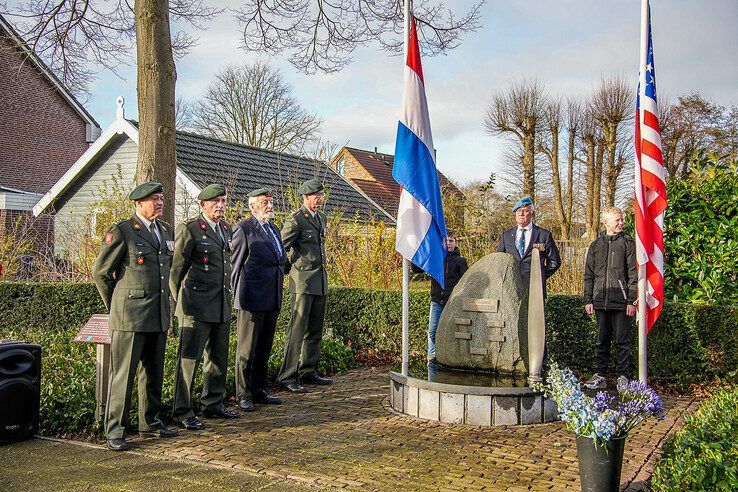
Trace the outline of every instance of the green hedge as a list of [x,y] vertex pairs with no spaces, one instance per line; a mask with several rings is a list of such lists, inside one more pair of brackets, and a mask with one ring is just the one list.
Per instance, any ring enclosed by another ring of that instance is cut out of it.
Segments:
[[[21,340],[40,344],[43,348],[42,426],[45,432],[58,434],[73,430],[89,432],[93,430],[94,390],[94,346],[71,342],[81,325],[94,313],[105,312],[94,285],[84,283],[44,284],[0,283],[0,339]],[[738,308],[734,307],[668,303],[649,337],[649,372],[651,376],[684,383],[705,381],[729,374],[738,365]],[[328,374],[344,371],[354,365],[354,353],[370,351],[399,358],[401,347],[401,294],[395,291],[331,288],[326,315],[326,328],[333,336],[324,338],[320,370]],[[546,305],[548,352],[561,365],[587,373],[593,369],[596,326],[595,321],[585,315],[582,299],[574,296],[551,296]],[[427,292],[412,291],[410,306],[411,352],[425,354],[429,296]],[[289,297],[286,297],[280,314],[274,348],[269,362],[270,372],[273,376],[280,366],[284,341],[284,329],[289,321]],[[164,401],[171,402],[177,339],[170,339],[167,348]],[[227,392],[233,394],[235,355],[235,338],[232,334]],[[637,331],[633,329],[632,351],[633,371],[637,365]]]
[[654,470],[652,481],[652,489],[662,491],[693,491],[697,490],[732,491],[738,490],[738,389],[722,390],[702,404],[696,414],[685,416],[685,425],[671,438],[664,445],[662,455]]

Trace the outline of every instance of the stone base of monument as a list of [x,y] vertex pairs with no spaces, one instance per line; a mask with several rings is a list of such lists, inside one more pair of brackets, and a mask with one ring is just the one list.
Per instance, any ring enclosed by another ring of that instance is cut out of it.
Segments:
[[558,410],[555,402],[544,397],[542,393],[525,386],[482,386],[446,383],[405,376],[399,373],[390,371],[390,404],[395,411],[418,418],[449,423],[482,426],[521,425],[538,424],[558,420]]

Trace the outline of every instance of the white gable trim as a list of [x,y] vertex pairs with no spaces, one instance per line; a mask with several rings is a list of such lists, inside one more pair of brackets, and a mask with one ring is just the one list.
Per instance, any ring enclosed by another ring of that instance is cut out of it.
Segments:
[[33,215],[38,216],[45,212],[54,201],[58,197],[67,190],[76,179],[91,163],[117,136],[125,134],[138,145],[139,137],[137,128],[129,122],[123,118],[117,118],[115,122],[108,127],[105,131],[87,150],[38,202],[33,208]]
[[177,167],[176,172],[176,184],[179,185],[180,183],[184,185],[185,189],[190,196],[196,199],[199,194],[202,190],[194,183],[189,176]]

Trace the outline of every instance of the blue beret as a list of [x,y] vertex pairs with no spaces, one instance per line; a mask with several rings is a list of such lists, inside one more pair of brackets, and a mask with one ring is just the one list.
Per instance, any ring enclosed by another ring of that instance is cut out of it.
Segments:
[[523,207],[533,205],[533,202],[531,198],[532,197],[526,196],[518,200],[513,207],[512,210],[514,212],[520,208]]
[[163,187],[161,183],[155,182],[148,182],[139,185],[134,188],[134,190],[130,193],[128,198],[131,200],[138,200],[143,199],[155,193],[163,193]]

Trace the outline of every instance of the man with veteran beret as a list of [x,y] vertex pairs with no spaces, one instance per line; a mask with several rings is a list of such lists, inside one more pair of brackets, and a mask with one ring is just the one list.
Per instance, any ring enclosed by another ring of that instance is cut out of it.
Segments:
[[233,274],[231,280],[237,317],[236,391],[239,399],[238,407],[245,411],[254,411],[257,404],[280,404],[282,400],[267,393],[267,369],[282,301],[283,282],[287,261],[279,229],[271,222],[274,216],[272,192],[267,188],[261,188],[248,193],[248,203],[252,216],[236,224],[233,234]]
[[316,372],[320,355],[320,348],[328,291],[325,244],[327,216],[319,210],[325,200],[325,194],[322,182],[314,178],[303,183],[298,190],[303,199],[302,206],[286,218],[282,230],[282,240],[291,266],[289,274],[289,288],[291,296],[292,316],[286,332],[284,359],[278,378],[281,384],[291,392],[302,393],[309,391],[302,384],[331,384],[332,380],[319,376]]
[[231,254],[232,244],[230,227],[223,219],[226,207],[226,191],[224,185],[212,184],[205,187],[198,196],[201,211],[199,215],[178,225],[176,232],[176,246],[172,264],[170,284],[172,293],[177,301],[176,312],[180,329],[180,338],[174,392],[173,418],[182,427],[189,430],[199,430],[205,428],[205,424],[196,416],[191,403],[191,391],[196,372],[204,355],[202,403],[204,417],[237,418],[239,413],[230,410],[224,405],[231,313]]
[[138,376],[139,434],[167,437],[178,435],[178,431],[165,426],[160,416],[166,338],[170,323],[169,278],[174,246],[172,226],[159,219],[163,212],[163,186],[159,183],[149,182],[137,186],[129,195],[135,206],[135,215],[108,228],[93,268],[93,279],[104,303],[110,313],[111,347],[110,381],[105,412],[105,430],[108,449],[120,451],[130,448],[125,438],[129,415],[133,381],[140,362],[142,369]]
[[525,196],[516,202],[512,209],[514,213],[517,226],[503,232],[497,251],[511,254],[519,264],[525,287],[529,289],[532,252],[533,248],[540,250],[540,266],[542,274],[544,299],[546,295],[546,280],[556,272],[561,264],[559,252],[551,233],[547,230],[538,226],[533,223],[534,213],[534,206],[531,197]]

